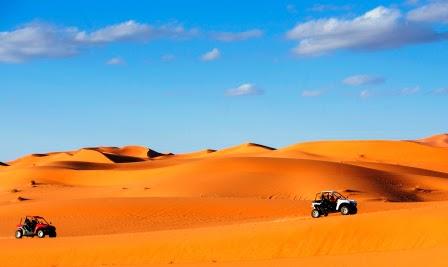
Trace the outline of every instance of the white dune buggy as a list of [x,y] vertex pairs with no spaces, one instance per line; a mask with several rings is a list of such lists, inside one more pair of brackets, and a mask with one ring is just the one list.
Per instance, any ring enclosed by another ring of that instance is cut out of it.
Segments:
[[317,218],[321,216],[326,216],[330,213],[341,212],[342,215],[357,214],[357,201],[349,199],[345,197],[339,193],[335,191],[323,191],[318,193],[317,192],[315,199],[312,203],[312,210],[311,215],[313,218]]

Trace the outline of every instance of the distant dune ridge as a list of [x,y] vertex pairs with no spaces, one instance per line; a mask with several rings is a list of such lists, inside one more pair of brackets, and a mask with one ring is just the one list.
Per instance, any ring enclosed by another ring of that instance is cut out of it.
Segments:
[[272,151],[275,150],[274,148],[258,144],[252,143],[245,143],[240,145],[239,145],[219,150],[214,153],[214,156],[219,155],[231,155],[250,154],[263,153],[268,151]]
[[417,142],[437,147],[448,147],[448,134],[442,134],[438,135],[435,135],[430,137],[417,140]]
[[[446,231],[448,220],[448,156],[447,133],[412,141],[363,140],[359,141],[326,141],[299,143],[278,149],[254,143],[247,143],[217,150],[207,149],[183,154],[161,153],[144,146],[104,147],[89,147],[71,151],[31,154],[0,165],[0,249],[12,257],[2,260],[4,266],[94,266],[112,264],[130,266],[173,263],[194,264],[185,266],[235,266],[295,266],[301,264],[318,266],[336,256],[339,263],[349,264],[355,260],[368,259],[367,265],[377,266],[387,264],[392,260],[398,266],[406,266],[418,262],[435,266],[444,266],[438,260],[448,246]],[[352,216],[331,215],[317,220],[309,218],[310,202],[320,190],[336,190],[359,201],[359,214]],[[10,240],[18,218],[25,214],[38,214],[49,217],[58,227],[59,237],[55,240]],[[37,257],[21,257],[17,244],[23,249],[37,249]],[[338,228],[335,240],[327,238]]]
[[[439,135],[413,142],[399,141],[329,141],[301,143],[278,149],[253,143],[248,143],[219,150],[206,150],[183,154],[165,154],[140,146],[110,147],[91,147],[73,151],[42,154],[32,154],[10,162],[4,173],[15,178],[16,182],[27,183],[28,176],[39,177],[44,180],[70,185],[107,186],[123,184],[134,185],[147,183],[151,185],[154,196],[169,197],[173,196],[192,197],[206,196],[310,199],[319,188],[334,188],[340,190],[353,190],[361,192],[366,197],[398,201],[414,201],[425,199],[440,198],[443,191],[448,188],[447,178],[448,166],[447,162],[448,152],[444,145],[445,135]],[[424,194],[415,187],[420,187],[438,192],[433,194]]]
[[152,158],[164,155],[164,154],[158,152],[143,146],[136,146],[132,145],[134,146],[125,146],[120,148],[118,147],[99,147],[87,148],[89,149],[101,152],[118,156],[137,158],[145,159],[150,158]]

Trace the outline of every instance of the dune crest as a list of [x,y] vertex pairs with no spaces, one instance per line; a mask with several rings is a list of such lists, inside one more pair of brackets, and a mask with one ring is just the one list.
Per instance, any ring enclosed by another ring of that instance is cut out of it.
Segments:
[[[301,143],[278,149],[252,143],[243,144],[218,150],[204,150],[181,154],[163,154],[143,146],[105,147],[92,147],[72,151],[31,154],[9,162],[10,166],[0,168],[0,247],[5,255],[12,255],[1,263],[6,266],[97,266],[104,265],[137,266],[176,264],[192,266],[277,266],[322,265],[322,260],[334,265],[334,258],[348,266],[367,257],[370,261],[364,265],[385,266],[398,262],[415,264],[408,259],[420,254],[419,265],[446,266],[446,261],[439,265],[448,245],[448,149],[444,148],[445,135],[439,135],[420,142],[376,140],[356,141],[325,141]],[[310,202],[320,190],[335,190],[359,202],[358,214],[350,216],[335,214],[317,219],[310,218]],[[22,214],[39,214],[51,220],[59,228],[58,239],[13,240],[14,227]],[[38,252],[32,257],[23,257],[23,250]]]
[[196,151],[194,152],[186,153],[176,154],[175,156],[178,158],[199,158],[208,156],[213,153],[217,151],[213,149],[205,149],[203,150]]
[[44,158],[48,157],[50,155],[46,154],[29,154],[31,155],[26,155],[22,157],[16,159],[7,163],[10,165],[13,166],[24,166],[31,165],[35,164]]
[[448,166],[447,162],[448,152],[445,148],[426,146],[413,142],[403,141],[371,140],[361,140],[359,141],[324,141],[300,143],[280,149],[274,153],[278,156],[293,157],[301,158],[305,154],[309,155],[329,161],[344,162],[369,162],[384,163],[414,167],[439,171],[448,172]]
[[130,146],[118,147],[96,147],[86,148],[88,149],[98,151],[104,153],[110,154],[114,154],[118,156],[125,156],[139,158],[147,158],[155,155],[162,154],[143,146],[132,145],[128,145]]
[[438,134],[440,135],[435,135],[425,138],[416,140],[416,142],[432,146],[439,147],[448,148],[448,134]]
[[254,154],[272,151],[276,150],[277,149],[271,147],[259,144],[253,143],[246,143],[239,145],[222,149],[217,151],[213,153],[213,156],[225,156],[223,155],[230,156],[235,155],[250,154]]
[[[70,156],[64,155],[64,161],[80,161],[84,162],[101,163],[112,163],[112,161],[110,160],[101,153],[99,152],[86,149],[80,149],[74,153]],[[58,159],[61,160],[62,158]]]

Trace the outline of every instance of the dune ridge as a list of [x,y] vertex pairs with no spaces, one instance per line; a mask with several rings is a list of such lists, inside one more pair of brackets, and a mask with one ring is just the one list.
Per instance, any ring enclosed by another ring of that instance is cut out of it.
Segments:
[[448,146],[448,134],[446,133],[444,134],[434,135],[429,137],[417,140],[416,141],[420,143],[432,146],[438,147],[442,147],[447,148]]
[[205,150],[201,150],[193,152],[188,153],[176,154],[175,156],[179,158],[199,158],[203,157],[208,156],[211,154],[216,152],[218,150],[210,149],[203,149]]
[[[448,220],[448,150],[444,145],[444,135],[433,137],[411,141],[366,140],[356,141],[321,141],[300,143],[277,149],[253,143],[247,143],[217,150],[208,149],[179,154],[161,153],[143,146],[105,147],[91,147],[70,151],[30,154],[0,166],[0,259],[5,266],[101,266],[107,265],[134,266],[177,264],[181,266],[270,266],[327,265],[335,259],[347,266],[361,259],[366,266],[388,265],[392,260],[397,267],[416,263],[444,267],[443,257],[448,245],[446,225]],[[310,219],[310,202],[320,190],[336,190],[359,202],[359,214],[350,216],[335,214],[317,219]],[[59,235],[57,239],[42,239],[12,240],[14,228],[20,217],[26,214],[38,214],[46,217],[58,227]],[[36,257],[22,257],[23,249],[36,251]]]
[[420,201],[424,199],[440,200],[448,196],[448,166],[447,162],[448,150],[404,141],[324,141],[298,144],[279,149],[252,143],[248,143],[216,151],[207,150],[184,154],[170,155],[158,153],[156,157],[144,156],[153,153],[149,148],[137,146],[88,148],[75,151],[43,154],[27,156],[11,162],[11,171],[6,173],[14,183],[27,184],[31,176],[45,183],[56,182],[72,186],[150,186],[152,196],[163,197],[202,197],[206,196],[305,199],[311,199],[316,191],[323,187],[341,190],[352,190],[359,191],[361,196],[367,199],[381,199],[391,201]]
[[262,153],[272,151],[276,149],[268,146],[248,142],[250,143],[246,143],[239,145],[218,150],[212,154],[214,155],[212,156],[225,156],[244,155]]

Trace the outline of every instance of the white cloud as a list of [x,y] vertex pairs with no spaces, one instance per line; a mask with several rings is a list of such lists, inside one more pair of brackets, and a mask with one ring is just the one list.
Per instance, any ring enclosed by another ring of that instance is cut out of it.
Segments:
[[0,62],[9,62],[18,63],[30,58],[34,58],[43,56],[48,57],[65,57],[73,55],[77,53],[79,47],[77,43],[73,41],[77,33],[76,28],[58,28],[48,24],[37,23],[33,23],[9,32],[0,32]]
[[445,88],[439,88],[434,90],[433,93],[438,94],[448,94],[448,87],[443,87]]
[[304,90],[301,95],[304,97],[316,97],[322,95],[322,91],[318,90]]
[[442,35],[437,33],[432,29],[424,25],[413,23],[405,20],[398,9],[390,8],[380,6],[371,10],[360,16],[350,19],[342,19],[334,18],[313,20],[306,22],[297,24],[294,28],[287,32],[287,38],[299,41],[298,45],[293,51],[299,55],[319,55],[342,49],[365,50],[375,50],[403,46],[409,44],[427,42],[438,40],[442,38]]
[[372,96],[372,92],[368,90],[364,90],[360,92],[360,97],[363,98],[368,98]]
[[250,39],[257,38],[261,37],[263,35],[263,31],[258,29],[254,29],[250,30],[241,32],[223,32],[215,33],[212,35],[214,39],[225,42],[242,41]]
[[107,61],[106,60],[106,64],[111,65],[120,65],[125,64],[125,62],[122,58],[118,57],[113,57],[115,58],[112,58]]
[[412,21],[421,22],[443,22],[448,23],[448,1],[439,1],[435,2],[432,2],[428,4],[415,9],[408,12],[407,16],[408,20]]
[[262,90],[258,88],[253,84],[249,83],[245,83],[235,88],[228,89],[226,92],[226,95],[231,96],[238,96],[257,95],[261,95],[264,93],[263,90]]
[[96,31],[89,33],[82,31],[77,34],[75,40],[80,42],[99,43],[113,42],[116,41],[146,39],[151,35],[152,29],[149,25],[143,24],[138,23],[132,20],[130,20],[125,22],[105,27]]
[[402,95],[412,95],[418,93],[420,91],[420,87],[418,86],[413,86],[415,87],[411,87],[403,88],[400,93]]
[[27,24],[15,30],[10,31],[0,32],[0,62],[22,62],[33,58],[46,57],[65,57],[77,54],[82,49],[96,44],[100,44],[123,41],[147,41],[156,38],[177,38],[193,36],[197,30],[185,30],[182,26],[175,24],[162,25],[157,27],[129,20],[125,22],[108,26],[92,32],[81,31],[74,27],[60,27],[53,25],[41,23],[33,23]]
[[362,75],[356,75],[350,76],[344,79],[342,82],[347,85],[352,86],[358,86],[369,85],[380,84],[385,82],[385,81],[384,77],[361,74]]
[[207,52],[201,56],[201,59],[204,61],[211,61],[215,60],[219,58],[221,54],[219,50],[220,49],[214,48],[212,50]]
[[85,31],[79,32],[76,36],[76,40],[80,42],[93,43],[103,43],[121,41],[131,41],[135,40],[140,41],[145,41],[157,38],[175,38],[189,36],[195,34],[195,30],[186,31],[183,26],[176,24],[171,24],[155,27],[148,24],[140,23],[133,20],[129,20],[118,24],[107,26],[91,33],[86,33]]

